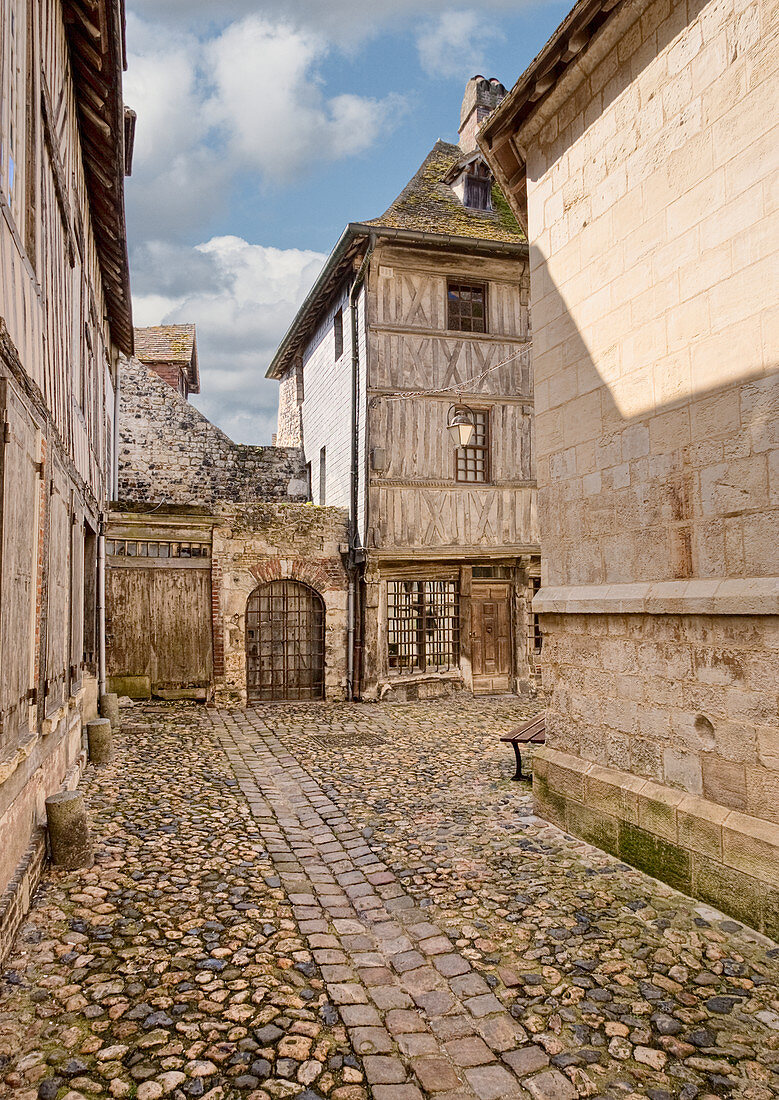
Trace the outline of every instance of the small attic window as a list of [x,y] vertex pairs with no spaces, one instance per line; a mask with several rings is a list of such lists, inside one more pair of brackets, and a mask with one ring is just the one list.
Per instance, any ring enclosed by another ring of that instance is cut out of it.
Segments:
[[468,175],[465,181],[464,205],[472,209],[487,210],[491,209],[490,198],[490,181],[476,176]]
[[488,167],[482,161],[477,161],[471,165],[465,177],[463,200],[465,206],[473,209],[486,210],[492,209],[491,202],[491,193],[492,177]]

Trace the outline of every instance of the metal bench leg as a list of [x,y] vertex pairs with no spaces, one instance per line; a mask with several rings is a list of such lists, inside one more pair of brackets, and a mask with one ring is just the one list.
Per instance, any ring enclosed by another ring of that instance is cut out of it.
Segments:
[[522,771],[522,764],[520,748],[518,743],[514,742],[513,747],[515,753],[516,763],[516,774],[511,778],[515,781],[520,781],[526,778]]

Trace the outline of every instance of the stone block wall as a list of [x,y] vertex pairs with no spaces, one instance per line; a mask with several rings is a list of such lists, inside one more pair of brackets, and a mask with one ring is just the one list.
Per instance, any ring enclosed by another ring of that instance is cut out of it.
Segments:
[[777,105],[779,45],[771,0],[696,0],[691,5],[667,0],[627,0],[525,129],[534,340],[536,457],[541,527],[550,546],[544,585],[604,585],[646,580],[776,575],[779,570],[779,314],[775,293],[779,216],[771,196],[779,163],[779,122],[767,103]]
[[118,458],[120,500],[131,503],[167,502],[179,504],[212,505],[218,501],[267,500],[286,500],[290,493],[298,498],[307,496],[305,465],[302,451],[297,447],[260,447],[237,445],[149,367],[136,360],[124,359],[121,366]]
[[537,812],[564,830],[581,837],[689,895],[693,895],[755,927],[775,939],[779,939],[779,867],[776,826],[701,797],[612,768],[593,763],[582,764],[581,758],[548,747],[537,750],[533,757],[533,790]]
[[325,607],[325,694],[328,699],[344,699],[346,683],[346,617],[348,580],[339,549],[348,542],[347,513],[343,509],[301,504],[263,503],[233,507],[220,505],[212,537],[212,577],[215,692],[219,702],[246,702],[246,603],[255,588],[269,581],[287,579],[297,580],[311,587],[322,597]]
[[779,840],[779,729],[777,725],[779,681],[779,623],[775,616],[548,614],[544,616],[544,677],[549,689],[547,740],[554,748],[593,763],[617,769],[775,824]]
[[303,446],[302,424],[303,374],[302,362],[298,362],[287,370],[280,380],[276,444],[281,447],[295,447],[299,448]]
[[[525,152],[534,342],[536,459],[544,583],[533,607],[543,617],[545,684],[551,694],[547,747],[538,753],[538,806],[564,827],[766,929],[776,881],[779,852],[779,319],[775,290],[779,211],[775,198],[779,144],[779,31],[774,0],[623,0],[536,107],[529,109],[512,136]],[[707,821],[716,837],[703,849]],[[692,799],[696,813],[679,813]]]

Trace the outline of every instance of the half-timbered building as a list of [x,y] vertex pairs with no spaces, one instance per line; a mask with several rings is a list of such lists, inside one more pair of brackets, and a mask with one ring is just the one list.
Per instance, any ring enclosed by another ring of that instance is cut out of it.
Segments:
[[[462,108],[459,145],[438,141],[412,179],[381,218],[348,225],[277,351],[267,373],[281,383],[277,443],[304,446],[314,503],[346,507],[350,516],[349,691],[352,696],[418,698],[464,688],[478,692],[505,692],[532,687],[539,640],[529,605],[540,574],[531,443],[533,395],[528,320],[528,256],[526,240],[476,145],[475,131],[506,92],[497,81],[476,77],[468,83]],[[459,413],[473,426],[466,445],[454,446],[448,426]]]
[[99,544],[101,520],[112,477],[114,384],[118,350],[133,350],[124,213],[124,174],[129,169],[134,117],[122,104],[124,14],[121,0],[4,0],[0,13],[0,545],[0,956],[23,912],[43,856],[41,829],[45,797],[78,779],[82,722],[96,713],[99,672]]

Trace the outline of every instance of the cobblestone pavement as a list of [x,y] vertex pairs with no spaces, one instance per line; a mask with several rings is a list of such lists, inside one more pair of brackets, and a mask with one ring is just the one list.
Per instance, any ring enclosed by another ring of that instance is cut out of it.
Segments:
[[0,1095],[19,1100],[92,1097],[183,1098],[248,1096],[255,1100],[317,1095],[339,1100],[366,1100],[363,1072],[324,989],[322,974],[302,936],[271,863],[264,840],[224,756],[213,740],[210,721],[202,707],[135,707],[125,718],[116,761],[100,768],[90,767],[82,784],[97,845],[97,865],[88,872],[49,872],[0,983]]
[[577,1095],[703,1098],[714,1094],[761,1098],[779,1095],[779,949],[769,941],[534,817],[528,788],[512,782],[513,754],[498,738],[531,712],[518,699],[457,700],[424,704],[266,708],[216,716],[214,721],[264,831],[273,818],[279,829],[278,848],[270,853],[293,873],[295,911],[334,999],[342,996],[358,1003],[343,1016],[378,1097],[383,1072],[408,1085],[394,1096],[417,1096],[412,1081],[426,1092],[493,1099],[506,1095],[565,1100]]
[[0,1075],[13,1099],[100,1095],[154,1097],[331,1097],[335,1100],[474,1100],[571,1100],[575,1097],[769,1097],[779,1095],[779,950],[768,941],[535,818],[525,786],[510,782],[512,754],[497,738],[529,712],[517,699],[457,700],[424,704],[267,706],[246,711],[208,711],[193,707],[136,707],[123,732],[117,763],[89,772],[85,785],[100,850],[98,866],[87,873],[50,873],[0,990]]

